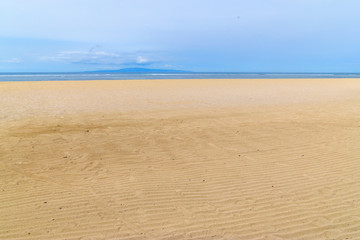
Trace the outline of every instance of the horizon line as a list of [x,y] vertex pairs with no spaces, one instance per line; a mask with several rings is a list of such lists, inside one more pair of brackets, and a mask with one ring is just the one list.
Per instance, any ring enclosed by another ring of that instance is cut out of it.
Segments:
[[[135,73],[139,74],[144,73],[166,73],[170,74],[172,73],[197,74],[209,73],[214,74],[220,74],[224,73],[229,74],[360,74],[360,72],[304,72],[299,72],[301,71],[293,72],[287,72],[277,71],[273,72],[267,71],[248,71],[250,72],[244,71],[199,71],[179,70],[157,69],[145,69],[150,71],[146,72],[140,72],[142,71],[136,72],[137,71],[121,72],[122,71],[116,72],[118,70],[105,70],[83,71],[31,71],[9,72],[0,72],[0,74],[27,74],[31,73],[36,74],[41,74],[48,73],[46,74],[65,73],[71,74],[84,73],[116,73],[120,74],[125,73]],[[168,72],[159,72],[159,70],[162,71],[170,71]],[[153,72],[150,70],[154,70]],[[118,69],[121,70],[123,69]]]

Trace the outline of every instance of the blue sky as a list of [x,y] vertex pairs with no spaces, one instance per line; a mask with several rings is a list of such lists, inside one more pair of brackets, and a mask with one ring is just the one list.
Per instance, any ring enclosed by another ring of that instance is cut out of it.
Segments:
[[137,67],[177,69],[196,71],[285,72],[360,72],[360,31],[358,30],[360,21],[360,1],[355,0],[204,0],[5,0],[0,2],[0,72],[47,71],[75,71]]

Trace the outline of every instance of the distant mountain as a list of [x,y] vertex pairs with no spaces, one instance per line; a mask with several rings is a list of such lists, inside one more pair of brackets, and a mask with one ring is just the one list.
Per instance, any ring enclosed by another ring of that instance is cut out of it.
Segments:
[[177,70],[165,69],[157,69],[139,68],[122,68],[124,69],[112,70],[106,70],[88,71],[85,72],[89,73],[185,73],[190,71]]

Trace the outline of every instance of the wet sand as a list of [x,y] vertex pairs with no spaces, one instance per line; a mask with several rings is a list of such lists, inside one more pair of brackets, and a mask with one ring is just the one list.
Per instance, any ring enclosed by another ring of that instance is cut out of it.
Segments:
[[66,82],[0,82],[0,239],[360,239],[360,79],[293,79],[223,80],[210,80],[70,81]]

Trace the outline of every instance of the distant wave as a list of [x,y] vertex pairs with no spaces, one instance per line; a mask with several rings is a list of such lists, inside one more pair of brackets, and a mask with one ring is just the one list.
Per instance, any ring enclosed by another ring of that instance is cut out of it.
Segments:
[[[264,75],[292,75],[307,76],[313,75],[318,76],[332,76],[337,74],[329,73],[264,73]],[[345,74],[340,74],[343,75]]]
[[158,76],[167,75],[193,75],[195,74],[190,74],[176,73],[144,73],[144,75],[151,75],[155,76],[160,75]]
[[194,76],[201,75],[207,76],[218,75],[250,75],[262,75],[264,74],[254,73],[249,74],[245,73],[185,73],[187,74],[183,73],[153,73],[149,74],[144,74],[147,75],[153,75],[155,76],[160,75],[158,76],[165,75],[196,75]]
[[54,74],[48,73],[50,74],[40,74],[42,73],[36,74],[1,74],[0,72],[0,77],[21,77],[38,76],[40,77],[45,76],[93,76],[110,75],[123,75],[125,74],[121,74],[117,73],[115,74],[101,73],[90,73],[86,74],[74,73]]

